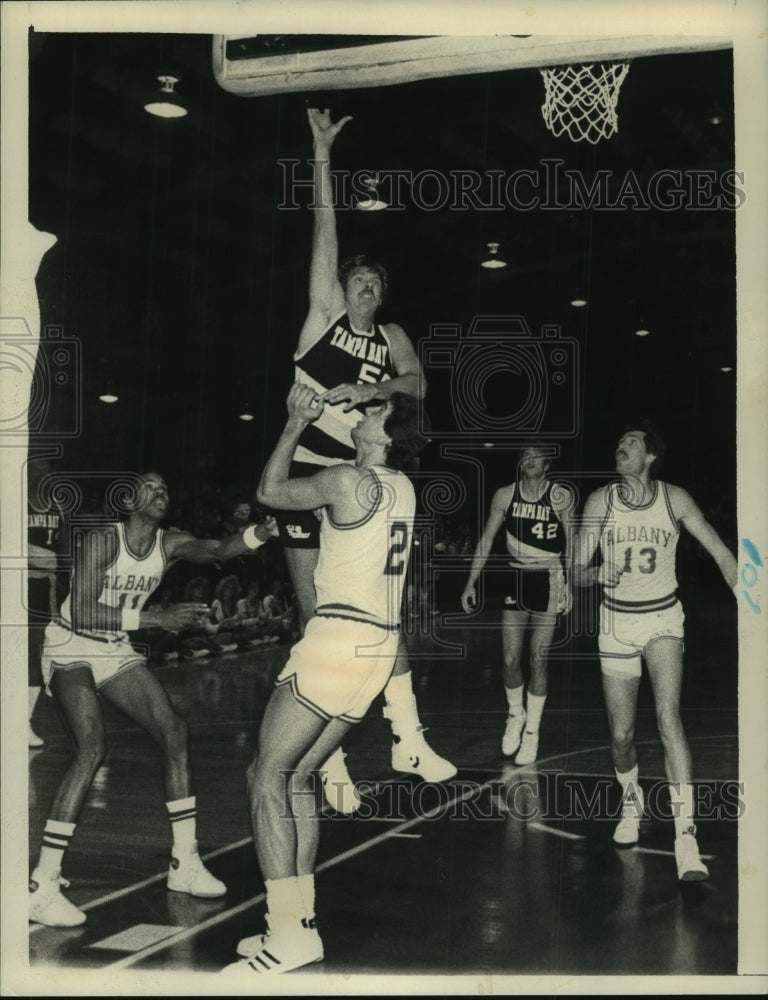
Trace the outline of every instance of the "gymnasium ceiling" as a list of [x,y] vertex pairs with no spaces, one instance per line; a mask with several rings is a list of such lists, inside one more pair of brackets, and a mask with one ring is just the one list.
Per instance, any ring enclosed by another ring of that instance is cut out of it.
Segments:
[[[30,40],[30,219],[59,238],[38,277],[44,324],[59,324],[83,343],[83,433],[65,444],[65,459],[74,467],[160,466],[170,474],[233,477],[245,482],[257,472],[282,420],[284,396],[292,376],[290,356],[304,315],[311,220],[304,193],[297,211],[278,208],[283,176],[278,159],[304,159],[310,154],[305,98],[354,117],[333,147],[338,170],[476,172],[545,171],[554,161],[588,180],[607,170],[614,193],[631,172],[643,190],[660,170],[680,171],[690,184],[695,171],[710,171],[717,195],[734,163],[732,51],[638,58],[632,64],[619,99],[619,133],[596,146],[551,136],[541,118],[543,87],[539,71],[529,69],[327,94],[243,98],[223,91],[213,79],[210,35],[32,34]],[[342,252],[369,251],[388,266],[393,290],[384,317],[400,322],[418,345],[435,322],[468,326],[475,315],[523,315],[533,330],[556,324],[578,353],[580,437],[563,444],[569,462],[598,463],[607,460],[624,421],[643,412],[661,422],[678,451],[677,477],[695,484],[713,444],[724,455],[726,479],[733,468],[735,376],[719,369],[735,363],[735,214],[732,208],[629,209],[606,211],[573,207],[561,185],[553,207],[425,211],[406,196],[403,211],[338,213]],[[171,66],[190,111],[185,119],[159,120],[142,109],[155,74]],[[487,272],[478,266],[484,243],[498,240],[510,266]],[[430,409],[438,415],[450,406],[450,386],[436,377],[430,390]],[[111,382],[121,399],[107,408],[96,397]],[[246,400],[257,416],[249,425],[236,420]],[[580,311],[569,304],[578,292],[590,303]],[[646,339],[633,336],[641,324],[652,332]]]

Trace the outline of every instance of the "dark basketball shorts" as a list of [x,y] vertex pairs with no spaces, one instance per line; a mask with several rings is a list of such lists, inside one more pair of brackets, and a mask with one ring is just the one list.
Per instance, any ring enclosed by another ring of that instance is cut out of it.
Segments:
[[[314,511],[284,511],[274,510],[274,515],[278,527],[280,540],[286,548],[303,549],[319,549],[320,521]],[[288,473],[291,478],[306,477],[320,472],[323,467],[306,463],[292,462]]]
[[525,570],[518,568],[512,568],[504,575],[501,593],[503,610],[542,614],[555,612],[557,608],[550,608],[550,600],[551,594],[549,570]]

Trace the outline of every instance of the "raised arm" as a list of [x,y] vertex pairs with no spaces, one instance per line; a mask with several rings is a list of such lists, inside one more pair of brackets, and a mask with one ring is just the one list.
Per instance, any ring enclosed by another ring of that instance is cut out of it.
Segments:
[[288,395],[288,419],[281,435],[263,471],[257,491],[257,498],[260,503],[277,510],[311,510],[332,503],[338,495],[339,481],[352,469],[344,465],[333,466],[322,470],[313,476],[297,478],[289,478],[290,465],[299,438],[305,427],[318,418],[322,410],[322,403],[314,390],[300,383],[294,383]]
[[678,521],[704,548],[712,556],[729,588],[734,589],[738,582],[738,566],[736,558],[723,542],[717,532],[707,520],[691,496],[683,488],[667,485],[673,512]]
[[296,354],[300,355],[306,352],[325,331],[334,314],[343,310],[344,294],[337,277],[338,261],[338,244],[332,182],[330,167],[330,150],[336,136],[350,119],[349,115],[335,123],[331,122],[329,111],[309,107],[308,118],[313,137],[314,171],[313,232],[309,285],[309,311],[300,334]]
[[469,613],[475,609],[477,602],[475,584],[485,565],[493,544],[494,539],[503,522],[510,497],[510,487],[505,487],[496,491],[492,499],[488,520],[479,539],[474,553],[469,577],[461,596],[462,605],[465,612]]

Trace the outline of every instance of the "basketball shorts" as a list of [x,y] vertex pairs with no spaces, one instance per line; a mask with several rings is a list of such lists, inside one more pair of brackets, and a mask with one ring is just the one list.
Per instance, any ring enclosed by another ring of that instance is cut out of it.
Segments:
[[52,622],[47,626],[41,661],[43,678],[48,692],[55,672],[84,666],[90,668],[97,689],[102,687],[116,676],[137,665],[146,663],[145,658],[135,651],[127,637],[111,640],[94,639],[75,633],[56,622]]
[[535,614],[556,614],[558,610],[562,573],[558,571],[542,570],[528,570],[513,566],[504,577],[504,584],[502,592],[502,606],[504,611],[518,611]]
[[372,702],[385,687],[394,668],[398,645],[398,633],[367,623],[317,615],[309,621],[304,636],[292,649],[289,659],[276,681],[277,688],[288,684],[296,699],[323,719],[338,718],[351,723],[360,722]]
[[630,678],[641,676],[642,666],[641,659],[649,645],[657,639],[668,638],[683,643],[684,633],[684,612],[679,601],[665,610],[642,613],[625,613],[606,608],[605,604],[601,604],[599,646],[602,672]]
[[[275,510],[274,515],[278,527],[280,540],[286,548],[305,549],[319,549],[320,521],[314,511],[285,511]],[[307,463],[293,462],[290,467],[289,474],[291,478],[307,477],[321,471],[322,467]]]

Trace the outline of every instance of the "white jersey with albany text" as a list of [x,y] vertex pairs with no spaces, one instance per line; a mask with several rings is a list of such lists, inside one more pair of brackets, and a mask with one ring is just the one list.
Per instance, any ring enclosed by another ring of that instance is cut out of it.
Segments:
[[676,548],[679,535],[679,525],[673,514],[666,483],[654,480],[652,496],[646,503],[637,505],[630,503],[631,486],[617,482],[608,487],[608,503],[600,541],[603,561],[614,563],[621,571],[618,586],[604,588],[603,601],[606,608],[620,612],[643,613],[663,610],[675,605],[677,584],[675,569]]
[[334,521],[326,507],[322,511],[319,557],[314,577],[317,600],[317,613],[367,622],[394,629],[399,626],[402,596],[411,545],[415,507],[415,494],[411,482],[403,473],[380,466],[370,468],[358,487],[372,504],[371,510],[357,521],[349,524],[340,524]]
[[[145,556],[140,557],[132,553],[127,543],[124,523],[120,522],[114,525],[118,543],[117,552],[114,559],[105,571],[98,603],[139,613],[149,597],[159,584],[166,568],[166,560],[163,543],[163,529],[158,530],[152,547]],[[65,625],[72,628],[71,609],[71,594],[75,581],[73,572],[71,589],[61,607],[61,618]],[[120,630],[113,632],[100,630],[94,634],[116,637],[125,634]],[[89,634],[88,630],[83,630],[83,634]]]

